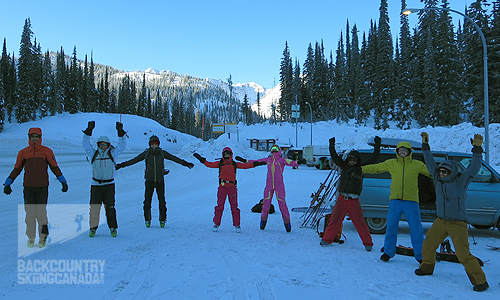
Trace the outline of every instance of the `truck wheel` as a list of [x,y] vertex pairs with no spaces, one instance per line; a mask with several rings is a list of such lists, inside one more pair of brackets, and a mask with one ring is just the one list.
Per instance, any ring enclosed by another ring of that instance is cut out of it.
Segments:
[[367,217],[369,218],[365,218],[365,220],[369,228],[370,233],[375,234],[384,234],[386,231],[387,223],[387,219],[383,218],[375,218]]

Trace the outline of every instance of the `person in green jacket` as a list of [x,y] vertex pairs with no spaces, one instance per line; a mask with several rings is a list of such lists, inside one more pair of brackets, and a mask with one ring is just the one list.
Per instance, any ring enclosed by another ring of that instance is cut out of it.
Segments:
[[132,165],[145,159],[145,199],[143,204],[145,223],[146,227],[149,228],[151,224],[151,205],[153,193],[155,189],[159,200],[159,217],[160,227],[164,228],[167,216],[167,210],[165,196],[165,187],[164,176],[167,172],[164,168],[164,159],[168,159],[191,169],[195,164],[183,160],[160,148],[160,139],[154,135],[149,138],[149,145],[150,147],[134,158],[116,165],[116,170],[128,166]]
[[419,173],[431,178],[431,175],[423,162],[412,159],[412,148],[409,142],[401,142],[397,144],[396,157],[377,164],[367,165],[361,167],[363,173],[374,174],[378,173],[389,172],[391,176],[390,197],[389,211],[387,217],[387,226],[384,243],[384,252],[380,258],[383,261],[387,262],[391,258],[395,256],[398,230],[398,226],[402,213],[404,213],[410,228],[411,241],[414,251],[415,260],[422,262],[422,245],[424,238],[419,205],[418,186],[418,179]]

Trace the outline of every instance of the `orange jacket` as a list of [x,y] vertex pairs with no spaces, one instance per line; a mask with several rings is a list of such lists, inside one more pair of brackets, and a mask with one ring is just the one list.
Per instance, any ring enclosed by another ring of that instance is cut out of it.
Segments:
[[[19,151],[13,171],[10,173],[9,177],[13,180],[22,172],[23,168],[25,169],[23,186],[32,187],[42,187],[50,185],[49,183],[47,168],[48,166],[57,178],[63,174],[57,164],[53,151],[49,148],[41,145],[42,137],[40,137],[39,143],[33,144],[29,138],[29,146]],[[30,128],[28,135],[29,134],[36,133],[41,136],[41,128]]]

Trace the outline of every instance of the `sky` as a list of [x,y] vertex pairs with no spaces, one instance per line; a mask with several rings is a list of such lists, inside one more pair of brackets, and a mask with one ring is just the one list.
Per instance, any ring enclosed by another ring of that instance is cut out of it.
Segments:
[[[0,38],[6,38],[8,53],[18,55],[20,39],[25,21],[30,18],[33,32],[43,51],[59,51],[61,47],[71,56],[76,45],[79,60],[92,53],[95,62],[126,71],[144,70],[151,68],[204,78],[227,80],[231,74],[233,83],[255,82],[269,89],[278,84],[280,61],[287,41],[293,61],[297,59],[302,67],[305,60],[308,45],[323,40],[326,56],[331,52],[335,53],[341,32],[345,33],[346,23],[348,19],[351,27],[357,24],[360,40],[363,32],[368,32],[371,19],[378,22],[380,0],[318,0],[306,1],[293,0],[215,1],[191,0],[182,1],[162,0],[145,0],[140,2],[129,0],[90,0],[86,2],[54,0],[45,1],[27,0],[21,2],[4,0],[1,5],[0,16]],[[388,9],[393,39],[399,34],[400,0],[388,0]],[[450,7],[462,12],[473,0],[453,0]],[[416,8],[424,7],[420,0],[407,0],[407,7]],[[413,27],[419,17],[413,16],[410,21]]]
[[[272,202],[278,212],[270,215],[265,230],[259,230],[260,214],[251,212],[251,208],[262,198],[266,180],[267,166],[237,171],[238,201],[241,212],[241,233],[236,233],[231,221],[231,212],[227,200],[219,232],[212,232],[212,220],[216,203],[218,169],[206,168],[191,155],[196,152],[211,161],[217,161],[224,147],[231,147],[234,154],[250,159],[259,159],[270,154],[249,149],[248,137],[277,138],[280,144],[294,139],[297,130],[291,123],[238,125],[238,138],[225,134],[215,140],[206,141],[163,127],[152,120],[130,115],[121,116],[128,137],[126,150],[115,158],[119,163],[132,158],[146,149],[149,135],[159,135],[162,148],[195,165],[191,170],[166,159],[165,166],[171,171],[165,178],[167,221],[165,228],[159,227],[157,197],[153,195],[151,228],[145,228],[143,214],[144,180],[144,162],[118,170],[115,177],[118,237],[110,237],[103,208],[96,237],[88,237],[89,192],[91,179],[91,168],[81,144],[82,132],[89,120],[96,120],[96,125],[91,140],[94,145],[100,135],[107,135],[114,146],[118,141],[114,124],[120,118],[119,114],[67,113],[21,124],[8,123],[0,135],[0,176],[3,181],[12,171],[18,151],[28,145],[26,133],[30,127],[41,127],[43,144],[52,149],[69,186],[67,193],[61,193],[61,185],[49,170],[49,198],[47,207],[50,234],[45,248],[27,248],[23,204],[23,173],[12,184],[13,193],[7,196],[1,193],[0,227],[5,229],[0,240],[0,298],[5,300],[32,299],[200,299],[292,300],[299,299],[407,299],[411,300],[476,299],[499,299],[500,252],[489,249],[487,245],[500,246],[498,230],[470,228],[469,241],[471,252],[485,262],[483,270],[491,288],[482,293],[474,292],[462,265],[450,262],[437,262],[433,276],[416,276],[413,272],[419,265],[413,257],[397,255],[386,263],[379,260],[385,235],[372,234],[374,249],[367,253],[351,221],[343,220],[344,244],[322,247],[316,230],[308,226],[301,228],[303,213],[290,211],[292,232],[286,233],[275,197]],[[358,127],[330,121],[314,123],[314,144],[325,144],[334,133],[340,149],[368,149],[367,141],[374,136],[419,140],[422,130],[428,132],[432,150],[471,152],[469,138],[483,130],[466,123],[447,128],[443,127],[377,131],[370,127]],[[311,201],[310,196],[326,178],[330,171],[300,165],[298,169],[286,167],[283,174],[288,208],[307,207]],[[99,262],[96,268],[76,272],[63,266],[69,262]],[[398,245],[411,246],[407,222],[399,222]],[[306,145],[309,141],[309,124],[299,123],[299,145]],[[500,169],[500,145],[492,148],[492,161],[496,171]],[[85,276],[84,283],[66,284],[63,277],[74,274]],[[493,124],[492,139],[500,139],[500,126]],[[42,284],[34,283],[43,276],[59,280]],[[432,223],[423,222],[424,232],[428,231]],[[48,267],[33,269],[28,266],[36,267],[43,263]]]

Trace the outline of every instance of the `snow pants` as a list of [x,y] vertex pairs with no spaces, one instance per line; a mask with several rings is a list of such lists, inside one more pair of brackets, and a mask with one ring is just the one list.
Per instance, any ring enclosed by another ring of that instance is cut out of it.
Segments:
[[215,206],[215,209],[213,221],[215,225],[220,226],[221,221],[224,209],[226,197],[228,198],[230,204],[233,222],[233,226],[240,226],[240,209],[238,208],[237,195],[237,186],[227,187],[219,185],[217,195],[217,206]]
[[104,204],[106,215],[107,223],[109,228],[118,228],[116,217],[115,202],[115,183],[105,185],[91,185],[90,212],[90,217],[89,219],[90,229],[97,229],[99,224],[100,216],[100,211],[102,204]]
[[264,196],[262,209],[261,216],[261,220],[267,221],[270,208],[274,192],[276,193],[276,197],[282,217],[284,223],[290,223],[290,216],[287,205],[285,199],[285,191],[284,187],[278,187],[274,188],[266,186],[264,192]]
[[480,285],[486,282],[486,277],[476,258],[471,254],[469,249],[467,225],[465,221],[449,221],[437,218],[429,230],[423,243],[423,248],[422,252],[423,258],[420,268],[425,274],[432,274],[434,270],[436,259],[436,251],[437,249],[447,236],[450,236],[454,245],[457,257],[460,262],[464,267],[470,281],[474,285]]
[[156,193],[158,198],[159,206],[159,221],[166,221],[166,217],[167,211],[165,196],[165,181],[157,182],[145,180],[145,199],[143,203],[144,217],[146,221],[151,221],[151,206],[153,193],[156,188]]
[[26,214],[25,218],[26,228],[26,234],[30,240],[36,238],[36,225],[38,222],[38,226],[39,238],[42,240],[49,234],[48,229],[48,220],[46,208],[48,200],[48,186],[44,187],[24,187],[23,193],[24,195],[24,207]]
[[421,218],[419,204],[415,201],[394,199],[390,201],[388,214],[387,217],[387,228],[384,243],[384,252],[391,258],[395,256],[399,221],[400,221],[402,213],[404,213],[409,224],[411,241],[414,252],[415,260],[422,260],[422,244],[424,239],[423,232],[423,227],[421,223]]
[[373,246],[373,244],[369,229],[364,219],[360,203],[359,198],[349,199],[345,199],[343,195],[339,195],[335,205],[333,208],[331,217],[322,239],[323,240],[330,244],[333,242],[335,237],[341,228],[341,225],[347,213],[349,213],[349,216],[359,234],[364,246]]

